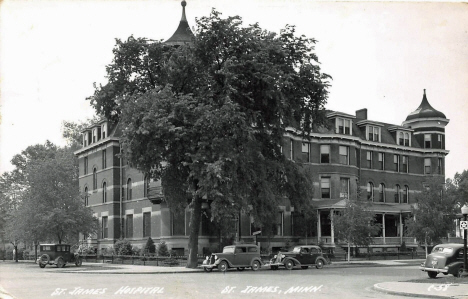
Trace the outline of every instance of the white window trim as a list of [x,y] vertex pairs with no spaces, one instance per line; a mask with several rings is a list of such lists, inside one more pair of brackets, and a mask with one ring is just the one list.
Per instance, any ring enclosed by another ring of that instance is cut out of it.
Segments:
[[347,118],[346,118],[339,117],[335,118],[335,133],[340,134],[339,131],[339,121],[342,120],[343,120],[343,135],[349,135],[347,134],[345,133],[346,123],[348,120],[349,122],[350,126],[350,131],[349,136],[350,135],[354,134],[352,132],[353,123],[352,120]]

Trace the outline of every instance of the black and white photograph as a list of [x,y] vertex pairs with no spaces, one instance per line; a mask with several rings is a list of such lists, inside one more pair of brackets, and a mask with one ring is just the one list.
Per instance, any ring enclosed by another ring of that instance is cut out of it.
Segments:
[[0,299],[70,298],[468,298],[467,232],[468,228],[468,104],[468,4],[458,1],[440,1],[170,0],[2,0],[0,6]]

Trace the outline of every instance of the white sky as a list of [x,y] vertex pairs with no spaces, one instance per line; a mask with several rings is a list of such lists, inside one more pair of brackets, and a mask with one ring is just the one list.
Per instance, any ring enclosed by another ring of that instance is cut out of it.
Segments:
[[[225,16],[240,15],[247,25],[258,21],[262,28],[277,32],[287,24],[296,25],[298,33],[317,39],[316,52],[322,64],[322,70],[333,77],[327,108],[351,114],[362,108],[368,108],[368,119],[400,125],[409,113],[419,107],[425,87],[430,105],[446,114],[450,122],[446,128],[446,147],[451,151],[446,160],[446,177],[452,178],[454,174],[468,168],[468,159],[465,152],[468,147],[468,105],[468,5],[459,3],[371,2],[320,2],[305,0],[187,0],[186,14],[191,27],[195,27],[195,19],[209,14],[213,6]],[[85,98],[93,94],[93,82],[105,83],[105,66],[111,62],[115,38],[125,39],[130,35],[167,40],[177,28],[181,15],[180,0],[29,0],[4,0],[0,5],[0,172],[12,170],[10,159],[28,146],[49,140],[62,146],[61,125],[62,120],[79,121],[91,117],[95,113]]]

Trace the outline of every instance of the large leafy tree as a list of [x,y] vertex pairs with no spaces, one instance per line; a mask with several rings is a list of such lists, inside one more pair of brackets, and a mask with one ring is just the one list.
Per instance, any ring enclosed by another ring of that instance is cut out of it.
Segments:
[[454,197],[450,196],[446,196],[446,189],[442,180],[435,178],[431,178],[426,182],[422,192],[415,196],[416,203],[413,209],[413,215],[407,221],[407,226],[408,234],[415,237],[419,243],[424,244],[426,249],[426,256],[428,245],[440,243],[441,239],[447,237],[448,233],[453,229],[453,221],[455,218],[457,203]]
[[373,242],[373,238],[377,235],[380,229],[380,225],[375,223],[375,215],[373,211],[371,211],[367,203],[359,200],[347,200],[345,208],[333,216],[334,230],[338,239],[347,243],[348,247],[348,255],[347,260],[350,261],[350,250],[351,244],[358,246],[367,247]]
[[[278,206],[287,198],[298,208],[310,205],[312,187],[310,175],[293,162],[285,159],[281,152],[281,144],[287,127],[293,127],[306,135],[314,125],[323,123],[323,107],[326,101],[329,76],[321,73],[317,58],[313,52],[315,40],[295,36],[294,27],[288,26],[278,34],[265,31],[257,25],[244,26],[239,17],[223,18],[214,10],[209,17],[204,17],[197,21],[196,39],[194,43],[176,48],[170,48],[160,43],[131,38],[125,43],[118,42],[113,63],[108,67],[109,83],[97,89],[90,101],[98,112],[121,122],[124,152],[132,165],[162,181],[165,198],[172,209],[185,209],[188,201],[192,211],[189,242],[190,255],[188,267],[196,267],[199,228],[202,201],[210,203],[212,220],[233,218],[241,212],[250,213],[259,225],[268,227],[277,213]],[[123,85],[116,89],[115,82]]]
[[13,158],[12,163],[17,167],[8,175],[2,176],[3,180],[7,180],[13,184],[0,184],[2,197],[17,198],[14,207],[7,216],[6,234],[12,243],[16,244],[20,241],[32,241],[37,245],[39,241],[49,240],[61,242],[65,241],[76,242],[79,233],[88,234],[96,230],[91,209],[85,206],[80,196],[78,184],[78,166],[71,147],[60,148],[47,141],[44,145],[38,145],[30,146]]

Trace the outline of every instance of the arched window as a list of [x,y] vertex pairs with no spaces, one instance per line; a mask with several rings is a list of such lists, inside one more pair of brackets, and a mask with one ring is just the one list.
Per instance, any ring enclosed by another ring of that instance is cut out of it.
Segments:
[[85,206],[88,206],[89,204],[89,198],[88,191],[88,187],[85,187],[84,192],[84,202]]
[[380,183],[379,188],[379,202],[385,202],[385,185],[382,183]]
[[374,186],[372,182],[369,182],[367,186],[367,198],[369,201],[373,201],[374,199]]
[[397,184],[395,187],[394,202],[396,203],[400,203],[400,192],[401,190],[399,185]]
[[93,168],[93,190],[96,190],[97,188],[97,169],[95,168]]
[[103,182],[102,187],[102,202],[105,203],[107,202],[107,187],[106,182]]
[[404,187],[403,198],[403,203],[408,203],[409,201],[409,188],[406,184]]
[[127,200],[132,200],[132,181],[130,177],[127,182]]

